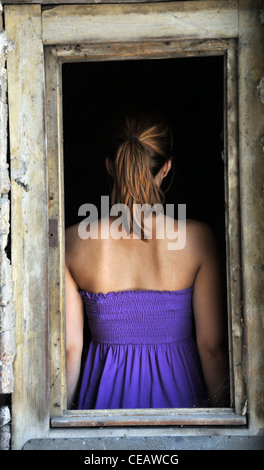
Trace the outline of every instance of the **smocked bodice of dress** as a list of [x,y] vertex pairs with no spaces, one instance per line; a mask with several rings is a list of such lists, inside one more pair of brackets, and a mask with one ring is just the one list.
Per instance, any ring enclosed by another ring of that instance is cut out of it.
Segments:
[[140,290],[103,293],[98,294],[81,291],[89,324],[92,340],[102,343],[115,344],[151,344],[170,343],[188,338],[192,333],[192,288],[179,291],[157,291],[153,290],[143,291]]

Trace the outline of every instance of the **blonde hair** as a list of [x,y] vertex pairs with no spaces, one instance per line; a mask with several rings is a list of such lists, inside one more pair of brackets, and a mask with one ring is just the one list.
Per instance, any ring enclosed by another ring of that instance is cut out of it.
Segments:
[[143,225],[142,220],[139,220],[135,208],[135,204],[143,205],[148,203],[151,207],[156,204],[163,204],[165,199],[164,192],[154,179],[157,174],[167,161],[171,159],[172,140],[170,127],[166,120],[156,113],[136,113],[131,114],[121,115],[115,124],[110,136],[108,151],[108,158],[112,161],[113,173],[113,184],[111,200],[112,205],[120,203],[124,204],[129,208],[130,216],[130,233],[133,229],[133,222],[143,231]]

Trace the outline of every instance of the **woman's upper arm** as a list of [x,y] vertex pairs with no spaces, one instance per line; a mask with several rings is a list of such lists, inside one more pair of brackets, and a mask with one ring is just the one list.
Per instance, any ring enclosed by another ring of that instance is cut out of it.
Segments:
[[81,296],[78,287],[73,278],[67,265],[65,267],[65,271],[66,311],[66,347],[68,350],[72,347],[75,349],[82,349],[83,341],[83,327],[84,321],[83,304]]
[[218,348],[223,346],[226,335],[226,323],[225,291],[224,289],[222,264],[220,260],[218,249],[213,233],[209,227],[203,225],[200,229],[198,245],[198,249],[200,253],[201,259],[200,267],[196,276],[194,286],[193,305],[196,329],[196,336],[198,348],[201,348],[213,353]]

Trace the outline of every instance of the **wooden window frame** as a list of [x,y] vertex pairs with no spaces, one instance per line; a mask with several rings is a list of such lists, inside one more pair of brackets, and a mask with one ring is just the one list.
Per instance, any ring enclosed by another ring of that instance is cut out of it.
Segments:
[[[239,270],[234,278],[233,266],[241,265],[240,256],[240,247],[237,242],[239,235],[239,195],[238,180],[235,176],[238,166],[237,131],[236,62],[236,40],[220,41],[216,40],[188,41],[172,41],[153,41],[134,44],[122,42],[111,44],[106,43],[72,46],[46,46],[45,51],[47,112],[47,133],[49,164],[49,197],[52,201],[49,214],[50,219],[58,219],[58,224],[62,228],[57,247],[50,247],[50,268],[52,275],[50,279],[50,330],[51,340],[50,344],[51,366],[51,426],[56,427],[71,427],[113,425],[149,425],[153,424],[164,425],[216,425],[246,425],[246,417],[240,413],[244,405],[243,386],[239,369],[231,367],[231,407],[226,409],[190,409],[150,410],[146,409],[135,412],[128,410],[116,411],[67,411],[65,405],[66,400],[65,385],[64,303],[64,269],[63,190],[62,107],[62,87],[61,68],[63,63],[115,60],[152,59],[161,60],[165,58],[173,58],[223,55],[225,64],[225,101],[233,104],[228,107],[225,104],[226,127],[225,156],[226,189],[227,205],[227,227],[226,233],[228,254],[227,259],[227,273],[228,283],[232,290],[232,296],[228,294],[229,331],[236,331],[235,338],[230,335],[230,363],[243,364],[241,337],[242,339],[241,304],[241,274]],[[236,314],[240,310],[239,322]]]
[[[73,5],[44,8],[39,5],[5,5],[6,32],[17,47],[8,55],[8,81],[10,129],[12,203],[12,256],[16,317],[16,333],[17,355],[15,363],[15,390],[13,396],[13,448],[20,448],[28,439],[51,436],[52,428],[151,425],[178,426],[217,425],[221,426],[246,425],[246,392],[244,376],[244,328],[241,267],[240,166],[239,156],[237,47],[238,35],[238,2],[234,1],[192,2],[122,5]],[[231,407],[226,409],[108,410],[66,411],[66,400],[64,270],[64,231],[62,93],[61,67],[64,62],[108,60],[156,59],[200,56],[223,55],[225,59],[225,149],[224,155],[226,180],[227,262],[230,358],[231,378]]]

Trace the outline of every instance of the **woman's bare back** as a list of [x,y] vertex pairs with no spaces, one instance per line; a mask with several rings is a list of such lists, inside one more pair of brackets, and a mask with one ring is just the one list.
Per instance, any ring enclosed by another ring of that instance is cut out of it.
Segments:
[[[101,239],[102,224],[108,223],[107,221],[99,221],[98,239],[89,238],[85,240],[78,235],[78,224],[66,230],[66,263],[72,276],[79,288],[92,292],[104,292],[130,290],[179,290],[187,288],[193,285],[203,257],[202,246],[199,241],[203,231],[209,230],[204,225],[194,221],[186,221],[186,242],[184,248],[177,250],[168,249],[171,240],[165,231],[163,238],[156,238],[155,233],[151,239],[143,240],[136,238],[129,238],[113,239],[110,234],[109,239]],[[178,222],[174,220],[174,232],[178,232]],[[114,219],[109,220],[109,227]]]

